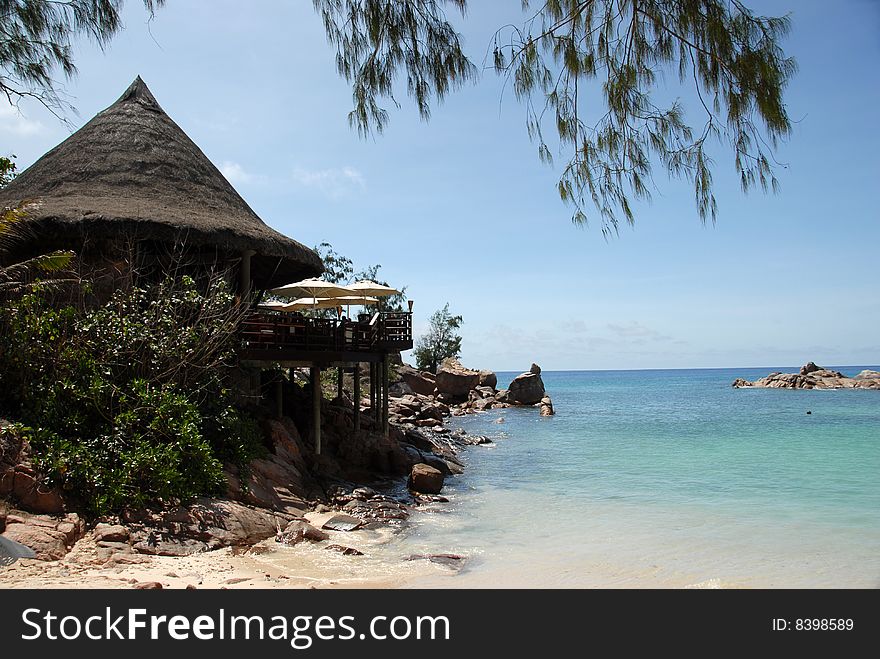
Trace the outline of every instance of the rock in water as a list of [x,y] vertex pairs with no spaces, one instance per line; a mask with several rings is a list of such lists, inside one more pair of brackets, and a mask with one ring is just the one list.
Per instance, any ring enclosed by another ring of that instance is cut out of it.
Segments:
[[491,387],[494,391],[497,385],[497,378],[496,374],[492,371],[488,370],[481,370],[479,377],[479,386]]
[[358,529],[364,524],[363,520],[353,516],[344,514],[337,514],[329,519],[322,525],[322,529],[326,530],[345,531],[352,531]]
[[413,465],[408,482],[408,486],[414,491],[427,494],[439,494],[442,488],[444,480],[443,472],[429,465],[422,463]]
[[537,365],[538,364],[532,363],[530,368],[529,373],[536,375],[540,375],[541,373],[541,368]]
[[552,401],[549,396],[545,395],[542,399],[540,403],[540,416],[553,416],[555,413],[553,406]]
[[521,405],[532,405],[540,402],[545,394],[544,384],[539,373],[528,372],[518,376],[510,383],[505,400],[511,403]]
[[799,374],[802,375],[808,375],[813,372],[823,370],[813,362],[811,361],[801,367]]
[[329,539],[329,535],[325,532],[316,528],[307,522],[302,520],[293,520],[287,526],[284,531],[276,533],[276,542],[290,545],[294,545],[306,540],[314,542],[318,542]]

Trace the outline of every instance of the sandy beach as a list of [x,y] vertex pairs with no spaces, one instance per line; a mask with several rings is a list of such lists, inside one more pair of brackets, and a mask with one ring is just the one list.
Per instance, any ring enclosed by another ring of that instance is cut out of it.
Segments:
[[[182,557],[118,554],[110,561],[100,565],[96,560],[98,547],[90,533],[80,540],[63,560],[51,561],[24,559],[0,569],[0,588],[90,589],[97,588],[124,589],[154,587],[158,583],[164,589],[384,588],[404,587],[410,579],[437,571],[437,567],[422,561],[407,561],[400,571],[389,571],[386,566],[370,556],[370,552],[392,538],[393,529],[382,529],[377,531],[329,532],[329,540],[315,544],[305,543],[292,547],[280,545],[271,538],[249,547],[229,547]],[[353,548],[363,552],[364,556],[351,556],[327,549],[332,546]],[[307,514],[310,523],[320,525],[330,514]]]

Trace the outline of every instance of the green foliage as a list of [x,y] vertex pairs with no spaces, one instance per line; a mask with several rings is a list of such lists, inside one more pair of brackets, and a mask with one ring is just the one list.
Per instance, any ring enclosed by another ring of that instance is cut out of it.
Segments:
[[12,181],[16,175],[17,166],[14,159],[17,157],[14,154],[9,157],[0,156],[0,188],[4,187]]
[[[82,37],[91,39],[103,48],[122,26],[119,14],[123,0],[66,0],[62,2],[50,0],[0,0],[0,27],[2,46],[0,50],[0,66],[4,73],[0,78],[0,89],[10,101],[26,97],[35,98],[50,109],[65,106],[56,91],[55,73],[59,70],[68,78],[76,73],[71,42]],[[165,0],[142,0],[150,13],[164,4]]]
[[322,17],[327,38],[337,49],[337,71],[353,85],[354,108],[349,115],[349,123],[365,135],[374,130],[381,132],[387,121],[387,112],[378,104],[381,98],[393,99],[393,87],[399,73],[406,78],[408,94],[414,99],[423,118],[429,118],[432,100],[442,100],[449,90],[475,78],[477,70],[464,54],[459,36],[446,19],[442,5],[451,4],[464,12],[467,0],[419,0],[403,2],[395,0],[313,0],[314,7]]
[[[789,18],[756,16],[741,0],[557,0],[535,3],[523,0],[524,23],[498,29],[492,45],[494,67],[525,105],[527,130],[537,145],[540,160],[550,163],[557,148],[567,159],[557,186],[561,199],[574,207],[573,222],[584,225],[595,212],[606,235],[617,230],[620,219],[634,222],[632,199],[649,199],[656,164],[670,176],[692,182],[699,218],[715,220],[717,209],[712,190],[712,162],[706,149],[711,139],[729,147],[744,191],[757,187],[776,190],[774,150],[792,128],[782,95],[797,66],[780,48],[790,26]],[[404,77],[423,117],[429,116],[430,104],[475,75],[475,69],[463,53],[458,35],[442,9],[450,5],[464,13],[466,0],[312,0],[323,19],[328,40],[337,48],[337,71],[353,84],[354,108],[348,118],[363,134],[382,129],[389,115],[378,103],[393,96],[394,82]],[[698,99],[697,122],[692,126],[680,101],[663,98],[677,95],[670,78]]]
[[265,452],[258,424],[233,407],[224,376],[234,354],[238,313],[232,293],[222,277],[211,281],[202,292],[191,278],[117,291],[106,304],[85,312],[70,306],[55,307],[40,288],[0,306],[0,406],[27,425],[36,467],[82,502],[89,511],[100,514],[159,501],[183,500],[223,492],[223,464],[228,461],[244,469],[249,461]]
[[460,356],[462,337],[454,331],[459,329],[463,321],[462,316],[451,316],[448,302],[443,308],[437,311],[431,316],[427,333],[420,337],[417,342],[413,353],[419,369],[436,373],[438,367],[442,360],[449,357],[456,357]]

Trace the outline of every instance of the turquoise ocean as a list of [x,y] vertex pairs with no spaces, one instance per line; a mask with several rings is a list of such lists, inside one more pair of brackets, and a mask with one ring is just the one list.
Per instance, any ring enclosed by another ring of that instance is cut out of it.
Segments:
[[[732,389],[734,378],[756,379],[774,371],[796,371],[795,366],[737,369],[545,372],[541,374],[558,414],[542,419],[535,408],[497,410],[452,420],[451,424],[494,439],[492,445],[469,448],[463,455],[465,474],[446,480],[450,503],[414,517],[414,523],[385,550],[393,554],[445,552],[467,556],[464,569],[456,572],[440,567],[412,581],[413,586],[475,587],[880,587],[880,391]],[[832,367],[850,376],[869,366]],[[504,388],[516,373],[499,373],[499,388]]]

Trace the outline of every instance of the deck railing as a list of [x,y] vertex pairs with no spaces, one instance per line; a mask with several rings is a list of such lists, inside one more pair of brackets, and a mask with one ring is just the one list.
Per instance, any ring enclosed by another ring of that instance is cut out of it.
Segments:
[[410,349],[413,345],[412,332],[412,314],[408,312],[378,312],[372,315],[362,315],[356,320],[328,318],[312,318],[293,313],[261,310],[249,314],[242,323],[241,336],[243,349],[250,351],[257,350],[297,350],[305,352],[390,352]]

